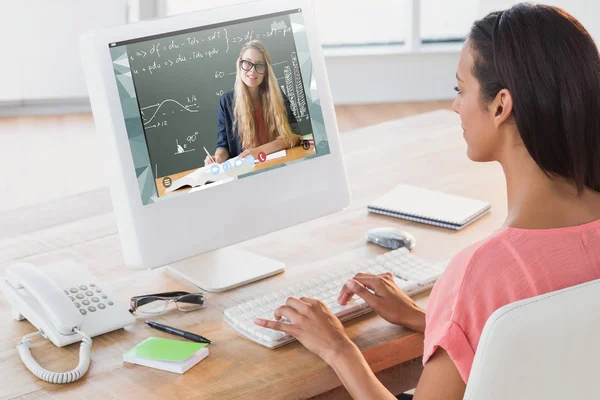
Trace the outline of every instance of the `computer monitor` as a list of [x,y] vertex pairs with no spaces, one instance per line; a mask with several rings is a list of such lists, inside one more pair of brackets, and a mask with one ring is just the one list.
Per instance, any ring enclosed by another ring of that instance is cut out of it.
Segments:
[[[109,184],[126,264],[131,268],[150,268],[167,265],[205,290],[220,291],[280,272],[285,266],[279,261],[225,247],[245,240],[341,210],[349,203],[349,189],[339,142],[336,119],[310,0],[268,0],[240,4],[103,29],[82,35],[80,49],[97,131],[106,156]],[[221,250],[194,257],[215,249]]]

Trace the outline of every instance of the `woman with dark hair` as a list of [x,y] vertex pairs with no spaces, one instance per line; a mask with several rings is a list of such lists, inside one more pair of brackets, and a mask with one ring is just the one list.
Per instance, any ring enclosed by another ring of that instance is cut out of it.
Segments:
[[[469,159],[479,162],[497,161],[502,167],[506,178],[508,214],[505,224],[486,239],[469,246],[454,257],[434,287],[429,300],[427,314],[395,286],[390,276],[359,274],[342,288],[339,300],[343,305],[352,295],[359,295],[384,319],[425,334],[423,361],[424,369],[415,394],[416,399],[462,399],[484,323],[495,310],[510,303],[600,278],[600,56],[591,37],[578,21],[558,8],[540,5],[519,4],[502,12],[494,12],[475,22],[461,53],[457,74],[457,96],[452,107],[460,116]],[[289,298],[285,305],[275,311],[275,319],[286,317],[291,323],[285,324],[275,321],[255,320],[258,325],[287,332],[332,366],[354,399],[375,399],[394,398],[375,377],[358,349],[347,337],[339,320],[318,300]]]

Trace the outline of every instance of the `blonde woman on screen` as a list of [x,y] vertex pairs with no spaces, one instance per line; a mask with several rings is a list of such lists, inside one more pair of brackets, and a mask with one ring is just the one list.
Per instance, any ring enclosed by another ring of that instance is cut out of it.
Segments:
[[[236,79],[234,89],[221,96],[218,119],[218,139],[216,152],[213,158],[217,163],[221,163],[230,158],[251,155],[256,159],[261,151],[268,154],[293,147],[300,143],[300,136],[292,131],[292,125],[296,125],[296,120],[287,97],[281,92],[272,69],[271,57],[263,43],[257,40],[252,40],[244,45],[236,62]],[[208,155],[205,160],[205,165],[213,162]]]

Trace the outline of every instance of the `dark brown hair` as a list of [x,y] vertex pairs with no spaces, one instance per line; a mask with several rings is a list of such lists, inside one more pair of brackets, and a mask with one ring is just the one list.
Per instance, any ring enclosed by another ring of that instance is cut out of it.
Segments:
[[596,45],[590,35],[578,21],[563,10],[549,6],[520,3],[504,11],[491,13],[474,23],[469,34],[469,42],[474,55],[473,74],[480,83],[482,104],[488,105],[502,88],[508,88],[513,98],[513,115],[523,142],[533,159],[546,174],[563,177],[574,181],[580,194],[586,186],[600,192],[600,59]]

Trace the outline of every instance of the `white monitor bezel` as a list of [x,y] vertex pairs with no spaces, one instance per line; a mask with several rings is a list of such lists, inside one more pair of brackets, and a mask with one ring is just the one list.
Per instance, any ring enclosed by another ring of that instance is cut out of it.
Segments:
[[[349,204],[350,193],[339,141],[336,119],[321,46],[317,36],[316,24],[310,0],[261,0],[109,28],[85,34],[81,39],[80,48],[97,131],[107,162],[106,169],[126,264],[131,268],[151,268],[163,265],[214,249],[223,247],[341,210]],[[109,51],[109,44],[138,38],[284,11],[302,9],[315,78],[330,150],[329,154],[302,161],[230,183],[143,205],[137,180],[131,151]],[[221,200],[238,198],[245,203],[242,207],[232,207],[233,202]]]

